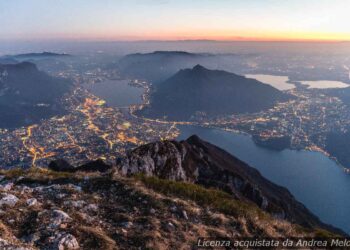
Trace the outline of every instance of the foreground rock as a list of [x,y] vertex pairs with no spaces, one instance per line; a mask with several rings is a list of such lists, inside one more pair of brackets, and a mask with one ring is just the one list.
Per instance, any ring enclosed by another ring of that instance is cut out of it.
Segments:
[[2,194],[4,195],[2,199],[1,197],[0,203],[0,207],[4,206],[5,205],[11,207],[15,206],[18,201],[18,198],[15,196],[11,194]]
[[[2,182],[14,181],[14,185],[3,198],[7,201],[14,201],[1,207],[0,220],[0,249],[111,249],[192,249],[194,242],[200,237],[256,237],[260,236],[283,237],[313,236],[318,234],[317,230],[305,230],[299,226],[280,219],[271,218],[252,203],[238,203],[227,194],[219,193],[225,198],[224,205],[232,203],[233,209],[227,210],[202,201],[199,206],[195,197],[180,195],[183,190],[194,188],[199,192],[207,193],[208,197],[215,197],[216,193],[199,186],[180,183],[174,188],[174,183],[163,180],[148,179],[144,177],[140,179],[122,177],[116,173],[60,173],[37,168],[21,172],[4,171],[5,177]],[[158,181],[162,182],[160,186],[157,185]],[[241,210],[242,205],[245,209]]]

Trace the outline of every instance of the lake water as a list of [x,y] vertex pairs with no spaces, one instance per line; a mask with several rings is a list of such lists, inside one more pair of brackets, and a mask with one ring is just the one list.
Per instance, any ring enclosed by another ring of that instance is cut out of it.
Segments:
[[[266,84],[268,84],[280,90],[287,90],[295,88],[294,84],[288,82],[290,77],[286,76],[277,76],[273,75],[257,74],[249,74],[245,77],[255,79]],[[344,88],[349,87],[349,85],[343,82],[337,81],[332,81],[325,80],[321,81],[300,81],[300,83],[304,85],[308,85],[308,88],[318,89],[337,88]]]
[[287,82],[289,81],[289,76],[276,76],[272,75],[256,74],[249,74],[245,76],[248,78],[252,78],[264,83],[268,84],[280,90],[287,90],[295,88],[295,85]]
[[145,89],[136,87],[130,86],[128,80],[108,80],[100,83],[90,84],[85,84],[84,87],[100,98],[106,101],[108,105],[115,107],[126,107],[133,104],[142,104],[142,99],[141,97]]
[[331,88],[345,88],[349,87],[349,85],[345,83],[338,81],[301,81],[301,84],[308,85],[308,88],[324,89]]
[[322,154],[317,152],[288,150],[280,152],[274,151],[259,147],[253,142],[250,136],[232,133],[220,130],[203,128],[192,126],[180,126],[181,132],[180,139],[186,139],[191,135],[196,134],[203,139],[212,143],[226,150],[258,170],[267,178],[277,184],[287,187],[296,198],[305,205],[324,222],[339,227],[350,234],[350,201],[349,197],[350,191],[350,175],[345,174],[337,164]]

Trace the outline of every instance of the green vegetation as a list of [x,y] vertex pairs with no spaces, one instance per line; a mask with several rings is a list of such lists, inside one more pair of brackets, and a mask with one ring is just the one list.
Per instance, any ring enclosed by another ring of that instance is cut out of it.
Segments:
[[58,172],[47,169],[35,167],[34,167],[27,169],[19,168],[15,168],[7,170],[0,170],[0,175],[4,175],[7,178],[11,179],[21,177],[30,179],[35,180],[49,180],[63,178],[68,178],[72,176],[72,174],[71,173],[63,172]]
[[257,215],[259,219],[268,219],[269,215],[264,212],[255,205],[253,204],[246,203],[233,199],[231,195],[225,192],[215,189],[208,189],[196,184],[181,182],[173,181],[162,179],[155,177],[147,177],[143,175],[136,175],[135,178],[143,183],[147,187],[163,194],[168,195],[174,195],[182,198],[191,200],[202,206],[207,206],[225,214],[231,215],[236,217],[240,216],[244,216],[248,218],[255,218]]

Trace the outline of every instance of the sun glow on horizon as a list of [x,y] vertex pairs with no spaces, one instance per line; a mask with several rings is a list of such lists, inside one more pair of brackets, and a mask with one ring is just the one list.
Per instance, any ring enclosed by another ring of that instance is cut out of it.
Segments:
[[50,0],[13,0],[11,1],[0,1],[1,16],[0,21],[4,25],[0,31],[0,40],[100,40],[104,41],[171,40],[208,40],[231,41],[324,41],[328,42],[339,41],[350,41],[350,30],[348,26],[350,19],[348,12],[350,8],[350,0],[310,0],[306,1],[298,0],[288,1],[267,0],[235,1],[219,0],[215,1],[205,0],[194,0],[190,2],[183,0],[122,0],[118,1],[106,0],[77,0],[73,1],[65,0],[58,1]]

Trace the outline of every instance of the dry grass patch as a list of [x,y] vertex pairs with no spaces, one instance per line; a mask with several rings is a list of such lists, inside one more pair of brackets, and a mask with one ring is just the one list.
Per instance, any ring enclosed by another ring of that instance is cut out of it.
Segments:
[[78,231],[77,234],[80,234],[81,238],[84,242],[84,247],[86,247],[89,249],[96,249],[113,250],[118,249],[118,248],[115,241],[111,238],[104,232],[103,233],[102,229],[90,227],[83,226],[79,226],[81,227],[78,227]]

